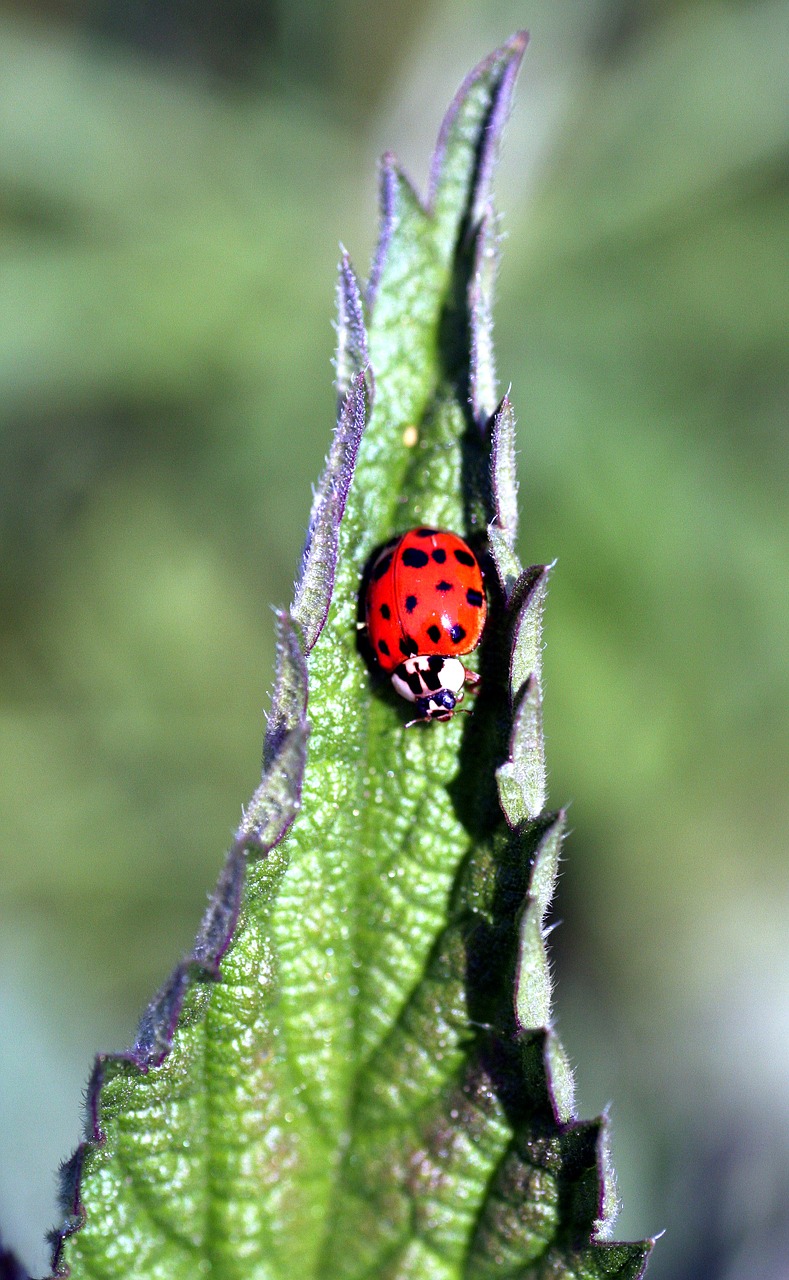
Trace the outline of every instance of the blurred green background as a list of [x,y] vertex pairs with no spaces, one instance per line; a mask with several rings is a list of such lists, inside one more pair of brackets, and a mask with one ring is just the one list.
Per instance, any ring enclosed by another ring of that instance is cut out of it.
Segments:
[[619,1235],[666,1233],[649,1270],[654,1280],[786,1280],[789,1272],[789,885],[787,870],[789,519],[787,502],[789,9],[784,2],[392,0],[387,5],[309,0],[0,0],[0,1120],[0,1223],[35,1274],[47,1268],[43,1234],[56,1221],[54,1169],[78,1141],[80,1097],[95,1051],[129,1044],[141,1009],[191,940],[241,807],[256,783],[272,651],[271,603],[288,602],[311,497],[333,423],[331,307],[340,238],[364,275],[374,246],[377,154],[391,146],[422,188],[439,119],[462,76],[518,26],[532,32],[497,182],[506,237],[497,311],[499,370],[520,415],[524,560],[558,560],[546,616],[547,726],[552,802],[573,801],[554,940],[558,1025],[576,1067],[581,1111],[589,1116],[612,1101],[613,1146],[623,1204]]

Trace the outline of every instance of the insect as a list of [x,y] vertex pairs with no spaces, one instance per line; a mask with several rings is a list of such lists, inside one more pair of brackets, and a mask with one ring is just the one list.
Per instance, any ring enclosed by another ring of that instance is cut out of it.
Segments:
[[391,675],[393,687],[403,698],[415,704],[417,715],[407,727],[423,721],[450,720],[463,696],[464,684],[476,685],[480,677],[465,668],[459,657],[475,650],[482,636],[487,610],[481,568],[472,550],[457,534],[428,527],[417,527],[399,536],[383,548],[371,566],[365,600],[365,612],[368,637],[380,667]]

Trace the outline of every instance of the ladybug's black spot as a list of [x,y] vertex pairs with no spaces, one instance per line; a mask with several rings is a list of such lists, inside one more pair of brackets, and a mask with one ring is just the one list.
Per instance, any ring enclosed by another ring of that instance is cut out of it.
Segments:
[[432,558],[437,563],[442,564],[447,560],[446,551],[442,548],[438,548],[432,551]]
[[417,697],[424,692],[425,685],[420,672],[416,671],[410,672],[398,669],[398,672],[407,683],[412,693]]
[[482,606],[483,602],[483,597],[482,593],[474,589],[468,589],[466,593],[466,598],[469,605],[478,608]]
[[466,636],[466,630],[459,624],[454,624],[449,630],[449,634],[451,639],[454,644],[459,644]]
[[455,549],[453,553],[455,558],[459,563],[472,568],[476,563],[474,556],[470,552],[463,550]]
[[376,581],[380,580],[387,572],[391,564],[393,557],[393,553],[389,552],[380,558],[373,567],[372,574],[372,579]]
[[407,657],[418,653],[418,646],[414,640],[408,636],[406,636],[399,641],[400,651]]
[[428,555],[424,552],[415,548],[406,548],[402,556],[402,562],[405,566],[413,568],[421,568],[428,564]]
[[441,638],[441,633],[440,628],[436,625],[432,625],[427,628],[427,634],[434,643],[438,643]]
[[438,655],[430,655],[428,658],[428,669],[432,672],[437,672],[442,669],[445,661],[445,657]]
[[417,606],[418,600],[416,596],[412,595],[407,595],[405,602],[406,613],[411,614]]
[[391,617],[391,611],[387,603],[382,603],[379,611],[382,618],[388,621]]
[[433,669],[429,669],[423,673],[423,680],[425,687],[429,690],[434,692],[441,688],[441,680],[437,671]]
[[449,592],[453,590],[453,585],[445,580],[442,580],[436,584],[435,589],[440,592],[444,593]]
[[383,655],[388,657],[390,654],[389,646],[385,640],[382,639],[378,641],[378,649]]
[[423,527],[415,530],[415,536],[419,538],[425,538],[432,537],[437,532],[434,528]]

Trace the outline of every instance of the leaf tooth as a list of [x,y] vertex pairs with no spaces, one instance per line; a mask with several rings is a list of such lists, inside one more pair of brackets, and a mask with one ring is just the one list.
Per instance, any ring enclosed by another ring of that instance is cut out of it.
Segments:
[[264,774],[277,755],[285,735],[304,719],[307,705],[308,689],[308,676],[299,629],[289,614],[281,610],[276,610],[276,667],[271,709],[267,716],[267,723],[263,753],[263,770]]
[[563,1045],[553,1030],[548,1029],[545,1040],[544,1051],[545,1072],[554,1116],[557,1123],[566,1124],[573,1120],[576,1114],[575,1095],[575,1084],[571,1065]]
[[87,1143],[83,1141],[69,1158],[61,1164],[58,1175],[58,1203],[65,1220],[59,1226],[48,1233],[48,1240],[52,1247],[52,1276],[59,1276],[68,1274],[63,1268],[61,1262],[62,1255],[67,1239],[84,1225],[85,1214],[80,1195],[82,1170],[87,1149]]
[[655,1238],[639,1242],[611,1243],[607,1242],[597,1243],[577,1255],[577,1260],[582,1268],[594,1268],[595,1273],[613,1280],[641,1280],[645,1273],[648,1261],[656,1242]]
[[[172,1023],[173,1031],[182,1005],[182,998],[188,984],[190,964],[188,960],[177,967],[149,1008],[149,1014],[156,1005],[160,1013],[150,1016],[150,1027],[145,1026],[148,1015],[143,1015],[137,1040],[132,1049],[116,1054],[97,1054],[86,1091],[85,1102],[85,1138],[77,1147],[71,1157],[62,1164],[59,1173],[59,1204],[65,1220],[47,1235],[52,1247],[52,1277],[68,1276],[72,1273],[62,1259],[68,1239],[84,1226],[87,1216],[82,1200],[82,1178],[85,1161],[90,1152],[107,1141],[100,1120],[102,1090],[107,1078],[117,1074],[127,1063],[144,1073],[161,1062],[172,1043],[172,1031],[169,1045],[165,1043],[164,1027]],[[180,990],[180,1003],[176,996]]]
[[553,813],[545,814],[537,826],[539,834],[536,850],[532,856],[529,876],[528,897],[537,903],[541,914],[540,919],[541,927],[554,894],[560,854],[566,826],[566,814],[564,810],[559,810]]
[[494,412],[497,398],[495,360],[493,340],[493,298],[498,262],[498,238],[495,213],[492,206],[488,206],[475,235],[474,254],[468,301],[470,325],[470,391],[473,417],[482,430]]
[[[132,1061],[144,1071],[161,1064],[172,1046],[173,1036],[184,1000],[192,975],[191,957],[179,964],[160,989],[141,1018],[136,1039],[130,1055]],[[118,1060],[122,1060],[126,1055],[118,1055]]]
[[495,523],[501,531],[509,548],[514,549],[518,528],[518,489],[516,443],[516,418],[507,392],[490,418],[492,488],[495,507]]
[[354,377],[366,371],[371,390],[372,375],[369,366],[368,345],[364,314],[364,307],[359,285],[348,254],[343,247],[338,272],[337,295],[337,348],[335,360],[336,382],[340,408],[351,387]]
[[286,612],[277,611],[276,668],[275,683],[264,742],[262,779],[245,810],[235,838],[234,847],[254,852],[259,856],[268,852],[284,837],[299,810],[309,730],[306,714],[308,687],[307,668],[298,626]]
[[546,797],[546,774],[542,728],[542,706],[539,684],[535,676],[529,676],[516,706],[511,733],[508,758],[496,771],[500,803],[508,824],[513,828],[538,817],[544,808]]
[[631,1244],[607,1244],[594,1239],[592,1224],[596,1200],[597,1154],[604,1122],[572,1123],[560,1134],[548,1139],[527,1120],[513,1137],[490,1182],[469,1253],[466,1276],[525,1275],[539,1262],[539,1275],[564,1276],[608,1276],[623,1280],[638,1280],[654,1241]]
[[230,944],[238,917],[244,881],[245,863],[242,848],[235,843],[229,853],[197,935],[191,957],[195,964],[218,977],[219,971],[219,962]]
[[410,213],[425,217],[426,212],[417,192],[391,152],[386,152],[381,158],[379,174],[379,203],[381,218],[377,244],[366,289],[365,301],[369,312],[373,310],[380,281],[384,271],[392,239],[404,218]]
[[514,617],[509,683],[511,703],[514,709],[508,759],[497,771],[500,802],[509,826],[517,826],[538,816],[545,804],[547,790],[542,723],[542,697],[541,676],[542,654],[542,614],[550,566],[538,565],[525,570],[512,589],[509,608]]
[[617,1191],[615,1172],[610,1149],[610,1136],[608,1112],[606,1110],[600,1118],[597,1146],[597,1170],[599,1190],[597,1215],[594,1226],[593,1237],[594,1241],[603,1241],[610,1238],[620,1206]]
[[309,726],[305,720],[286,734],[260,785],[254,793],[237,835],[238,845],[258,857],[265,855],[284,838],[298,813],[301,803],[301,788],[307,753]]
[[547,591],[548,579],[554,564],[531,566],[525,570],[516,584],[510,603],[510,609],[515,616],[513,631],[509,678],[511,700],[513,704],[517,701],[529,676],[534,676],[541,687],[542,653],[542,615]]
[[520,912],[515,982],[514,1003],[516,1023],[519,1028],[526,1031],[551,1027],[551,978],[545,943],[544,918],[553,896],[565,823],[564,813],[560,811],[549,820],[543,830],[532,860],[528,889]]
[[493,522],[488,525],[487,536],[500,584],[505,600],[509,600],[523,571],[521,563],[518,557],[511,547],[507,536],[497,523]]
[[291,615],[303,630],[305,649],[308,654],[317,641],[327,617],[334,584],[339,540],[339,528],[345,506],[367,413],[367,397],[364,372],[360,372],[354,377],[342,407],[324,471],[314,497],[299,578],[296,585]]

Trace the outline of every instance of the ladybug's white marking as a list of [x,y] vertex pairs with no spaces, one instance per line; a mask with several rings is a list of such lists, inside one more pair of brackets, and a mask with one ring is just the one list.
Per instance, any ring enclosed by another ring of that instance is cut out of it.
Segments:
[[464,698],[463,689],[468,674],[459,658],[418,655],[407,659],[396,668],[391,677],[393,687],[402,697],[418,706],[420,719],[428,720],[437,719],[442,720],[451,718],[456,706]]

